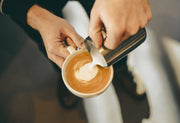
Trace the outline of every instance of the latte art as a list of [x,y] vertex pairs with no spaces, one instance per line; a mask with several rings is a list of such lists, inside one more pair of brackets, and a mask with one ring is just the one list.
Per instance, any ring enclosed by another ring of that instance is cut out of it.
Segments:
[[92,67],[92,64],[91,66],[92,63],[88,63],[86,64],[81,67],[80,68],[78,71],[76,71],[75,75],[78,80],[82,82],[86,82],[91,80],[97,75],[98,71],[98,70],[97,66]]
[[90,55],[86,50],[85,52],[78,54],[73,58],[69,62],[66,68],[65,74],[67,83],[68,83],[71,88],[79,92],[84,93],[88,93],[88,94],[97,92],[101,90],[106,87],[107,84],[111,78],[111,68],[103,68],[100,66],[93,66],[92,63],[92,59]]

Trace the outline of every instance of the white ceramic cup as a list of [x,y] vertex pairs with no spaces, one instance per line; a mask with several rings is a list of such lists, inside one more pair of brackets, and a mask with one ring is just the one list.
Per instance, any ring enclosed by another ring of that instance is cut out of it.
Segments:
[[98,91],[93,93],[86,93],[78,92],[78,91],[73,89],[68,83],[66,78],[67,78],[66,74],[66,70],[67,66],[71,60],[73,58],[77,55],[83,52],[84,52],[88,51],[84,49],[76,50],[71,46],[67,47],[67,48],[70,53],[70,54],[65,60],[62,67],[62,77],[64,82],[66,86],[69,90],[71,92],[75,95],[79,97],[86,98],[95,96],[100,94],[106,90],[110,85],[112,81],[114,73],[113,68],[114,67],[110,66],[111,70],[111,74],[110,78],[105,87]]

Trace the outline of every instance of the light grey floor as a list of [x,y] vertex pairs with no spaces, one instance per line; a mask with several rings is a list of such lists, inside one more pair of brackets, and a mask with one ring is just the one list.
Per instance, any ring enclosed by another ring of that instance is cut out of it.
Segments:
[[[157,68],[162,66],[161,71],[163,70],[164,74],[164,76],[160,76],[163,78],[158,82],[161,82],[156,85],[154,85],[154,89],[152,86],[152,93],[156,91],[156,87],[159,86],[159,90],[162,86],[162,94],[159,95],[164,95],[168,96],[169,94],[169,99],[165,98],[170,101],[166,102],[166,106],[172,107],[170,106],[175,101],[175,105],[174,110],[169,111],[169,116],[166,114],[169,118],[169,121],[174,122],[180,122],[180,118],[178,118],[180,114],[180,83],[179,79],[180,59],[179,60],[180,56],[179,52],[180,46],[180,37],[179,33],[180,23],[180,13],[179,15],[180,10],[179,5],[180,7],[180,1],[178,0],[170,0],[172,1],[166,0],[162,0],[158,1],[150,1],[152,8],[153,17],[148,26],[152,34],[151,37],[151,42],[153,42],[155,48],[151,51],[154,52],[154,58],[157,60],[155,61],[159,60],[159,66],[156,66]],[[176,109],[176,113],[177,112],[176,119],[179,119],[178,121],[174,120],[170,120],[172,117],[171,118],[171,113],[173,114]],[[165,102],[163,102],[163,97],[159,96],[157,99],[164,106]],[[164,121],[163,120],[167,118],[162,118],[161,122],[168,122],[168,120]],[[163,110],[165,111],[162,106],[162,110],[158,112],[156,112],[160,114]],[[154,106],[159,103],[155,101],[157,100],[152,100],[157,104],[154,105]],[[158,96],[157,92],[154,97],[158,97]],[[155,111],[152,115],[156,114]],[[159,104],[159,110],[161,106]],[[156,119],[158,119],[157,115],[156,117],[155,115]],[[168,91],[172,91],[168,93],[167,94]],[[168,111],[168,107],[167,109],[166,113]],[[163,85],[157,85],[160,84],[160,83]],[[164,82],[160,81],[164,80]],[[170,88],[167,90],[165,89]]]
[[[180,83],[179,79],[180,59],[179,61],[180,54],[177,52],[179,48],[180,50],[180,30],[179,32],[180,26],[180,13],[179,15],[180,9],[180,1],[178,0],[170,0],[172,1],[166,0],[162,0],[158,1],[150,1],[152,9],[153,17],[148,26],[154,34],[154,38],[157,42],[158,54],[157,54],[162,62],[162,65],[164,68],[169,81],[170,86],[174,94],[174,96],[177,102],[178,108],[179,112],[180,110]],[[177,45],[174,48],[173,45]]]

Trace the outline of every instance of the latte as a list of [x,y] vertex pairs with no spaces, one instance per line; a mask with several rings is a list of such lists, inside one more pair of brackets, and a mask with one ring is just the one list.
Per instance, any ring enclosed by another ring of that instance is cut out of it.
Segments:
[[79,54],[78,54],[70,60],[66,68],[65,74],[67,82],[73,89],[81,93],[95,93],[101,90],[106,87],[107,83],[110,81],[112,72],[111,69],[112,68],[103,68],[100,66],[96,66],[92,67],[91,62],[92,64],[92,59],[90,55],[87,51],[86,51]]

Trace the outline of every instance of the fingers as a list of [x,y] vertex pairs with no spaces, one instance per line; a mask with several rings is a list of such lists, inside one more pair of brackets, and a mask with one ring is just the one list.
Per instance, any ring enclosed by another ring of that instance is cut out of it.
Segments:
[[[103,24],[107,27],[107,38],[104,43],[105,47],[109,48],[110,49],[115,49],[121,42],[125,40],[131,36],[135,35],[139,30],[140,28],[144,28],[147,24],[150,19],[151,19],[152,15],[150,8],[148,7],[142,8],[144,7],[138,6],[136,6],[140,9],[131,9],[134,11],[129,12],[129,14],[124,24],[121,23],[125,21],[119,21],[120,24],[116,23],[119,26],[114,26],[112,25],[108,27],[107,24]],[[134,12],[135,11],[137,12]]]
[[[65,30],[67,31],[62,31],[62,29],[59,35],[57,35],[57,37],[52,38],[52,40],[45,41],[45,45],[46,51],[48,55],[48,58],[58,65],[60,67],[62,67],[62,65],[64,61],[69,55],[70,54],[68,50],[67,49],[67,45],[72,46],[75,48],[79,47],[83,47],[82,40],[83,42],[83,38],[77,34],[74,30],[75,29],[66,28]],[[67,37],[67,34],[71,34],[69,35]],[[64,40],[66,41],[63,41]]]
[[65,43],[62,41],[58,41],[54,42],[53,43],[51,42],[47,42],[49,43],[45,45],[46,51],[48,53],[52,54],[65,58],[69,55],[69,52],[67,51]]
[[126,34],[123,34],[127,37],[131,36],[137,33],[140,27],[140,20],[139,22],[140,19],[138,18],[141,18],[142,14],[140,13],[141,16],[139,17],[137,14],[137,12],[133,12],[138,10],[134,9],[136,10],[132,9],[135,11],[131,11],[127,19],[126,28],[124,33]]
[[[67,47],[63,41],[58,41],[60,42],[56,42],[54,46],[51,46],[51,48],[47,49],[47,46],[46,49],[47,55],[49,59],[55,63],[56,63],[61,69],[64,61],[69,55],[70,54],[68,50],[67,51]],[[71,46],[75,47],[77,46],[73,44],[72,40],[68,39],[66,40],[68,40],[68,44],[72,45]]]
[[112,31],[109,31],[107,28],[107,37],[105,41],[104,42],[104,46],[108,48],[109,49],[114,49],[119,45],[120,41],[121,38],[124,32],[124,28],[123,27],[121,28],[116,28],[118,27],[114,28],[113,27]]
[[49,59],[59,66],[61,69],[63,64],[63,63],[65,59],[65,58],[58,56],[52,53],[47,53]]
[[56,16],[51,16],[50,19],[52,21],[48,21],[48,24],[44,24],[42,29],[38,32],[40,33],[43,40],[44,45],[49,59],[56,63],[57,65],[61,67],[63,62],[66,57],[70,54],[67,49],[67,45],[73,46],[75,49],[78,45],[79,48],[82,48],[83,46],[83,41],[84,41],[82,37],[78,35],[72,26],[65,20]]
[[[73,47],[74,43],[77,47],[81,48],[84,48],[85,47],[84,44],[84,39],[77,33],[73,27],[70,27],[65,29],[65,34],[68,35],[69,39],[68,40],[69,42]],[[72,43],[72,42],[74,42],[73,46]]]
[[104,42],[104,46],[108,48],[109,49],[115,49],[119,44],[123,35],[124,35],[125,29],[126,17],[122,18],[120,20],[118,19],[111,21],[111,24],[110,22],[106,22],[104,25],[106,26],[106,30],[107,36],[106,40]]
[[100,18],[98,17],[91,16],[90,20],[89,29],[88,31],[89,35],[94,42],[96,47],[99,48],[102,46],[103,41],[101,33],[102,25]]
[[[137,14],[138,13],[141,15],[137,18],[139,19],[139,24],[140,28],[144,28],[147,24],[149,20],[148,13],[147,14],[148,10],[148,6],[144,7],[142,7],[137,10]],[[144,2],[146,2],[145,0]]]
[[144,6],[144,11],[146,15],[148,23],[151,19],[152,17],[151,7],[150,4],[148,0],[147,0],[143,2],[146,2],[144,3],[145,7]]
[[71,38],[67,37],[66,40],[66,41],[69,46],[73,46],[76,50],[77,46],[76,45]]
[[127,0],[122,0],[116,1],[118,0],[113,0],[111,1],[97,1],[95,2],[91,12],[89,30],[89,34],[92,39],[95,43],[97,47],[101,46],[103,42],[100,30],[101,32],[102,25],[104,25],[106,29],[107,36],[105,41],[104,42],[105,47],[109,49],[115,49],[121,42],[125,40],[129,37],[136,34],[139,30],[140,28],[144,28],[147,24],[147,22],[151,19],[152,15],[148,1],[149,0],[140,0],[136,1],[132,0],[125,1]]

